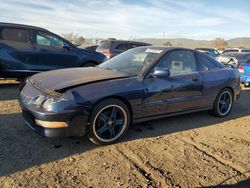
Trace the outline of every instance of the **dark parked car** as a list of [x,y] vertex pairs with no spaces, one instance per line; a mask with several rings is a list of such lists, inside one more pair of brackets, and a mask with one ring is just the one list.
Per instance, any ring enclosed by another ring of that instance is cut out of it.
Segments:
[[217,60],[220,55],[220,54],[216,49],[212,48],[197,48],[195,49],[201,51],[205,53],[211,57]]
[[108,59],[109,59],[115,56],[128,50],[136,47],[147,46],[151,46],[151,44],[146,43],[142,42],[132,41],[118,40],[112,39],[110,40],[106,40],[101,42],[99,46],[97,47],[96,51],[99,52],[103,53],[107,58]]
[[236,52],[250,52],[250,49],[242,48],[231,48],[224,50],[222,53],[222,54]]
[[38,72],[56,69],[72,67],[94,66],[99,64],[105,60],[105,56],[101,53],[88,51],[89,50],[80,49],[75,46],[61,37],[46,30],[41,28],[30,26],[16,24],[0,23],[0,78],[23,78]]
[[150,47],[138,47],[123,53],[107,61],[96,67],[64,69],[60,71],[56,70],[38,74],[27,79],[26,84],[22,86],[22,90],[20,94],[19,101],[23,111],[23,117],[27,124],[36,132],[41,135],[49,137],[83,135],[87,133],[89,137],[94,143],[101,144],[107,144],[116,141],[123,135],[131,124],[154,119],[181,114],[205,110],[211,110],[217,117],[224,117],[228,115],[235,101],[240,95],[240,74],[238,70],[227,67],[204,54],[194,50],[178,48]]
[[222,63],[227,65],[227,64],[231,65],[235,68],[239,68],[238,69],[241,74],[241,81],[245,86],[249,86],[250,84],[250,52],[230,52],[232,53],[227,53],[223,54],[220,56],[220,60]]
[[85,49],[87,50],[96,51],[96,50],[98,47],[98,45],[94,45],[90,46],[87,46]]

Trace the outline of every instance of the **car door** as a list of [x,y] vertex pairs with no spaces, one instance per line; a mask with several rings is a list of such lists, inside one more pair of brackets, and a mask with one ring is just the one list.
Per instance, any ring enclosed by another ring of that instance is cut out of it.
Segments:
[[63,68],[74,67],[79,66],[78,61],[81,59],[75,51],[71,44],[69,44],[61,38],[49,32],[43,31],[34,31],[33,34],[34,43],[36,48],[37,53],[38,61],[36,65],[38,69],[42,71],[47,70]]
[[6,51],[2,50],[2,54],[1,61],[7,63],[9,68],[5,71],[10,71],[14,73],[27,74],[31,71],[33,67],[32,66],[37,60],[36,54],[34,46],[31,42],[30,34],[30,30],[22,28],[14,27],[4,27],[0,28],[0,43]]
[[195,55],[193,51],[185,50],[175,50],[167,53],[156,65],[156,67],[164,68],[170,70],[170,77],[164,78],[147,78],[144,82],[146,86],[146,97],[143,102],[145,107],[145,111],[154,115],[158,115],[163,114],[191,110],[199,108],[203,91],[203,80],[198,70]]

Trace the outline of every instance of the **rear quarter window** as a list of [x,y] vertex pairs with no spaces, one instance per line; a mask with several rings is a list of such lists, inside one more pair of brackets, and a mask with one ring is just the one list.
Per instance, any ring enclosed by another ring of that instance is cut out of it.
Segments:
[[197,59],[200,65],[200,70],[202,71],[215,70],[220,68],[224,65],[219,65],[221,64],[216,62],[206,55],[198,53],[197,54]]
[[29,31],[25,29],[13,28],[0,28],[0,43],[4,44],[11,47],[19,49],[28,49],[33,48],[33,47],[29,40]]
[[102,41],[98,47],[97,50],[106,50],[111,48],[112,42],[113,41]]
[[130,44],[131,48],[139,47],[143,46],[147,46],[145,44],[141,43],[134,43]]
[[15,42],[19,42],[28,43],[29,39],[28,41],[28,35],[27,30],[21,29],[4,28],[3,28],[1,29],[0,30],[0,40],[11,41]]
[[130,49],[130,45],[125,43],[123,44],[119,44],[114,48],[117,50],[121,51],[125,51],[129,49]]

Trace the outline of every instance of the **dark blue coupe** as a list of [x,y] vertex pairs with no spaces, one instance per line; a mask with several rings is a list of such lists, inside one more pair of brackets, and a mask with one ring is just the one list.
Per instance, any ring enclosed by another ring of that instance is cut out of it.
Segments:
[[25,83],[21,86],[21,91],[19,100],[23,111],[23,116],[26,123],[36,132],[41,135],[49,137],[68,136],[76,136],[87,134],[91,141],[97,144],[107,144],[115,142],[125,133],[129,126],[135,123],[164,117],[205,110],[211,110],[213,114],[219,117],[224,117],[229,114],[233,104],[240,95],[241,90],[240,83],[240,74],[238,70],[227,67],[204,54],[195,50],[179,48],[149,47],[139,47],[128,51],[117,56],[103,63],[96,67],[80,68],[74,68],[51,71],[37,74],[27,79]]

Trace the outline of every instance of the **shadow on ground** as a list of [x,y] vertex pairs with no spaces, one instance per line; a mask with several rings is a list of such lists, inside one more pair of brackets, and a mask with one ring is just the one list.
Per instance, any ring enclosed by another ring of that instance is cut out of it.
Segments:
[[14,100],[18,98],[19,84],[20,83],[4,83],[0,82],[0,101],[10,100]]
[[217,188],[249,188],[250,186],[250,179],[249,179],[242,181],[235,184],[227,185],[219,185],[213,187]]
[[[37,166],[58,160],[80,153],[81,153],[98,148],[85,137],[81,138],[72,138],[50,139],[41,137],[37,135],[24,124],[20,114],[18,112],[13,114],[4,114],[0,115],[0,177],[4,176],[36,166]],[[241,99],[236,103],[232,111],[231,115],[226,118],[218,118],[211,116],[206,112],[202,112],[185,115],[177,116],[135,125],[131,127],[124,139],[120,142],[126,142],[139,139],[166,135],[177,132],[199,128],[207,126],[211,126],[217,123],[228,121],[250,115],[250,106],[245,101],[249,100],[250,96],[250,90],[243,91]],[[18,86],[15,85],[10,87],[4,86],[7,93],[12,91],[16,99]],[[249,185],[249,180],[238,185]],[[0,98],[0,100],[8,100],[5,98]]]

